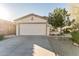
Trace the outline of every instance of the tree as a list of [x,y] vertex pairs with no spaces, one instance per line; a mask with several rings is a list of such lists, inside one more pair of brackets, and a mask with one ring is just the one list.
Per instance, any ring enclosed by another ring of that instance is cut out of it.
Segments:
[[71,15],[68,15],[68,10],[67,12],[65,8],[61,9],[62,8],[57,8],[55,9],[54,10],[54,11],[49,13],[48,23],[52,25],[53,26],[55,27],[53,28],[61,27],[61,28],[67,25],[68,25],[72,24],[70,22],[69,16]]

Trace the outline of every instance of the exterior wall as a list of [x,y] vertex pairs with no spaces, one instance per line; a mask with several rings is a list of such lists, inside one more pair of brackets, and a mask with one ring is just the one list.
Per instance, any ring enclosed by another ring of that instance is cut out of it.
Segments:
[[47,27],[47,36],[49,36],[50,32],[49,34],[50,28],[51,27]]
[[16,34],[18,37],[19,33],[19,24],[16,24]]
[[41,22],[47,22],[47,20],[37,17],[33,16],[30,16],[22,19],[20,19],[15,23],[25,23],[32,22],[30,23]]

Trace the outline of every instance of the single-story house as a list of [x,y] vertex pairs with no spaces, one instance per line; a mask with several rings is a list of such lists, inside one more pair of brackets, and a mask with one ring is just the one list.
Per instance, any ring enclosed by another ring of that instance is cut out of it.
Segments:
[[26,15],[15,20],[16,26],[16,33],[17,37],[19,35],[49,35],[49,29],[47,21],[48,18],[45,16],[41,16],[31,13],[33,14]]

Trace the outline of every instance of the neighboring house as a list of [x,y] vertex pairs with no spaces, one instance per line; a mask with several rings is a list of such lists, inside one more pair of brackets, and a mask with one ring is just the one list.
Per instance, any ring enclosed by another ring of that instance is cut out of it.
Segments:
[[17,37],[19,35],[49,35],[49,29],[47,21],[47,17],[43,16],[41,16],[34,14],[30,14],[19,18],[15,20],[16,26],[16,33]]
[[14,23],[10,21],[0,19],[0,35],[11,35],[15,34],[16,30],[15,31],[16,28]]

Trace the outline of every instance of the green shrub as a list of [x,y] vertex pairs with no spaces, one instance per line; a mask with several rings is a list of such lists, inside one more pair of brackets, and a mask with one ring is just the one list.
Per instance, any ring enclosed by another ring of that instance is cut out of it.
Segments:
[[4,39],[4,35],[0,35],[0,41]]
[[72,41],[78,43],[79,45],[79,31],[75,31],[71,33],[72,37]]

